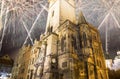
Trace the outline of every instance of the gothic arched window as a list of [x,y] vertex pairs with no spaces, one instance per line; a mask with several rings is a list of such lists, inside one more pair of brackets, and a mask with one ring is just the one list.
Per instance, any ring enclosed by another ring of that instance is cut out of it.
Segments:
[[73,46],[76,50],[77,48],[77,46],[76,43],[77,45],[76,40],[75,36],[71,35],[72,41],[72,48]]
[[62,37],[61,42],[61,50],[64,51],[66,46],[66,41],[65,43],[66,37]]
[[50,31],[51,33],[53,30],[53,26],[51,26]]
[[48,27],[47,30],[47,32],[50,32],[50,27]]
[[52,13],[52,18],[54,15],[54,10]]
[[86,33],[83,33],[83,39],[84,45],[86,48],[87,44],[87,38]]

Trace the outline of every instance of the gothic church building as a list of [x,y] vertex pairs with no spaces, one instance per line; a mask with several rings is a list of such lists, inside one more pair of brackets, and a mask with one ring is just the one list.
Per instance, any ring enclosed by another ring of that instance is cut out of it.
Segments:
[[99,33],[97,29],[87,22],[86,21],[82,13],[83,12],[79,13],[79,17],[80,18],[76,19],[75,6],[75,0],[48,0],[49,4],[48,18],[47,20],[46,29],[45,33],[40,36],[40,46],[36,47],[37,51],[39,52],[39,56],[36,60],[34,64],[35,68],[33,68],[33,72],[27,75],[30,77],[27,79],[108,79],[108,75],[107,70],[105,64],[105,60],[102,47],[102,43],[101,42]]

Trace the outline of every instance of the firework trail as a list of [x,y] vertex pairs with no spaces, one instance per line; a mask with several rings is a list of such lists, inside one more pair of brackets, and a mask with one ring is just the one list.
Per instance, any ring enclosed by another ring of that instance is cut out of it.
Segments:
[[[37,17],[33,23],[33,24],[28,34],[29,34],[33,31],[32,30],[34,27],[38,19],[40,18],[41,14],[44,10],[44,7],[40,12]],[[28,35],[24,43],[25,44],[29,36]]]
[[[32,31],[31,27],[34,28],[36,23],[33,22],[37,19],[35,18],[39,16],[37,15],[42,16],[39,14],[40,12],[43,8],[47,11],[46,5],[45,7],[44,5],[46,2],[46,0],[1,0],[0,3],[0,16],[2,19],[3,25],[3,29],[2,33],[3,31],[0,41],[0,47],[2,47],[2,43],[6,34],[7,34],[7,32],[11,33],[10,29],[11,30],[12,27],[12,33],[14,34],[13,38],[16,34],[18,34],[17,32],[21,33],[21,34],[21,35],[25,35],[22,37],[26,37],[27,34],[28,37],[26,38],[29,38],[30,39],[32,44],[33,44],[33,40],[30,33],[32,32],[29,33],[29,30]],[[21,29],[22,26],[25,27]],[[34,24],[34,27],[31,26]],[[24,33],[26,34],[22,34],[22,33]],[[26,31],[26,33],[25,32],[23,31]]]

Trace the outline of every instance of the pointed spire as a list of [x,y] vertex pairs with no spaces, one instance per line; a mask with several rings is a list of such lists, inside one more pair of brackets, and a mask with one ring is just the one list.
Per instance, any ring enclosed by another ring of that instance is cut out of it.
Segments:
[[80,11],[78,19],[78,23],[81,24],[86,24],[87,22],[82,12],[83,11]]

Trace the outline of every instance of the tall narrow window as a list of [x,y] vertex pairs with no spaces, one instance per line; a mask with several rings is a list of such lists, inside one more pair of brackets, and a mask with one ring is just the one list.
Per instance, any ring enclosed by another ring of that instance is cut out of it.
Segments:
[[50,32],[50,27],[48,27],[47,30],[47,32]]
[[87,44],[87,38],[85,33],[83,33],[83,39],[84,45],[86,48]]
[[72,42],[72,46],[75,48],[73,49],[77,49],[77,47],[76,38],[72,35],[71,34]]
[[54,15],[54,10],[52,13],[52,18]]
[[63,50],[64,46],[63,48],[64,40],[62,36],[61,43],[61,48],[62,52]]
[[53,30],[53,26],[51,26],[50,31],[51,33]]
[[66,37],[62,37],[61,42],[61,50],[64,51],[65,51],[66,45],[66,41],[65,43]]

